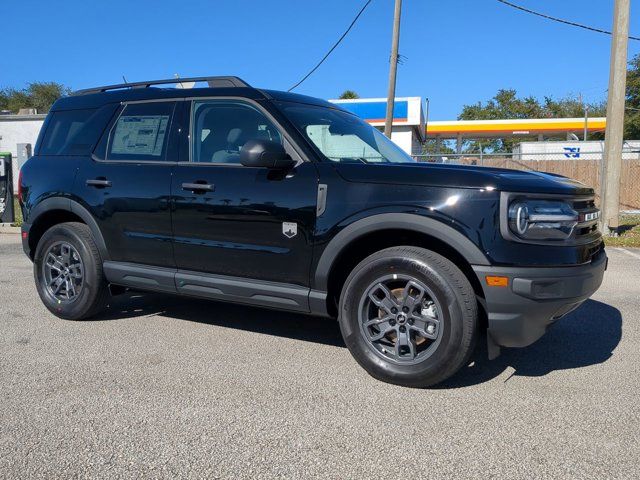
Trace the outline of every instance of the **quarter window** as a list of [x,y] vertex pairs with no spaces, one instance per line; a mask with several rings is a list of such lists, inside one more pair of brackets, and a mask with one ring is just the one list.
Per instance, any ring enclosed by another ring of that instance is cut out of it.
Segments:
[[88,120],[96,111],[95,109],[83,109],[81,110],[57,111],[50,113],[51,117],[45,133],[41,148],[40,153],[44,155],[61,155],[65,153],[70,142],[82,132]]
[[165,160],[169,134],[170,123],[174,108],[174,102],[150,102],[152,103],[127,104],[110,132],[107,160],[139,160],[158,161]]
[[259,139],[282,143],[281,135],[271,121],[261,112],[252,106],[243,102],[224,100],[210,100],[193,102],[191,125],[192,131],[192,161],[203,163],[240,164],[240,150],[248,140]]

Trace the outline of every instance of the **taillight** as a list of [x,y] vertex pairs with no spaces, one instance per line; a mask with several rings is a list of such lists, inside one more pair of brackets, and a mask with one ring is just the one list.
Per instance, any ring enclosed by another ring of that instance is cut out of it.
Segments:
[[17,196],[20,203],[22,203],[23,199],[22,193],[23,195],[22,186],[22,170],[20,169],[18,177],[18,187]]

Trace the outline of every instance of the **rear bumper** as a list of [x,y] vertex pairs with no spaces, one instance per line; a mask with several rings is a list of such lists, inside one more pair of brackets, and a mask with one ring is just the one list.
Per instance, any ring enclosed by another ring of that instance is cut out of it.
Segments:
[[31,253],[29,243],[29,234],[31,226],[31,224],[27,223],[23,223],[21,227],[21,232],[22,244],[23,250],[27,256],[31,258]]
[[[486,309],[488,317],[488,334],[497,345],[507,347],[523,347],[531,344],[543,335],[550,324],[572,311],[592,295],[601,285],[608,259],[603,249],[589,264],[572,267],[543,268],[474,266],[473,268],[485,292]],[[508,287],[494,287],[486,286],[485,275],[504,276],[509,278]]]

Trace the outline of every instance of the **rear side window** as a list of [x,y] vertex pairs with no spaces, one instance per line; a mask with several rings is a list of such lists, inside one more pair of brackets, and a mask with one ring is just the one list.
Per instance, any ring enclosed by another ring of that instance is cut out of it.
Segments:
[[45,131],[39,153],[43,155],[89,155],[92,151],[115,110],[118,106],[110,104],[97,109],[86,109],[59,111],[52,112]]
[[48,125],[41,148],[40,153],[44,155],[57,155],[62,154],[63,147],[67,144],[70,139],[80,132],[87,120],[96,111],[93,109],[87,109],[83,110],[57,111],[52,113]]
[[170,124],[176,102],[152,102],[150,103],[130,104],[126,105],[110,132],[107,153],[107,160],[134,160],[161,161],[166,159],[166,153],[169,135]]

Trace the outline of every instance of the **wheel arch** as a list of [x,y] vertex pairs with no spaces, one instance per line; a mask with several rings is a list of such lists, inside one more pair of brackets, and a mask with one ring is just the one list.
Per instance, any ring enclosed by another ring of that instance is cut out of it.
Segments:
[[71,199],[63,197],[52,197],[39,202],[31,211],[29,216],[28,235],[29,256],[33,258],[38,243],[44,233],[53,226],[62,223],[72,221],[78,221],[87,225],[91,232],[103,260],[108,260],[109,258],[104,238],[99,228],[97,223],[89,211],[79,203]]
[[479,248],[461,233],[437,220],[417,215],[402,213],[387,213],[373,215],[359,220],[346,227],[331,240],[320,257],[314,275],[314,289],[327,292],[327,311],[334,317],[337,313],[336,306],[343,284],[352,268],[365,258],[376,251],[392,246],[409,245],[427,248],[444,256],[458,265],[470,282],[478,296],[483,297],[484,293],[470,265],[490,265],[489,261]]

